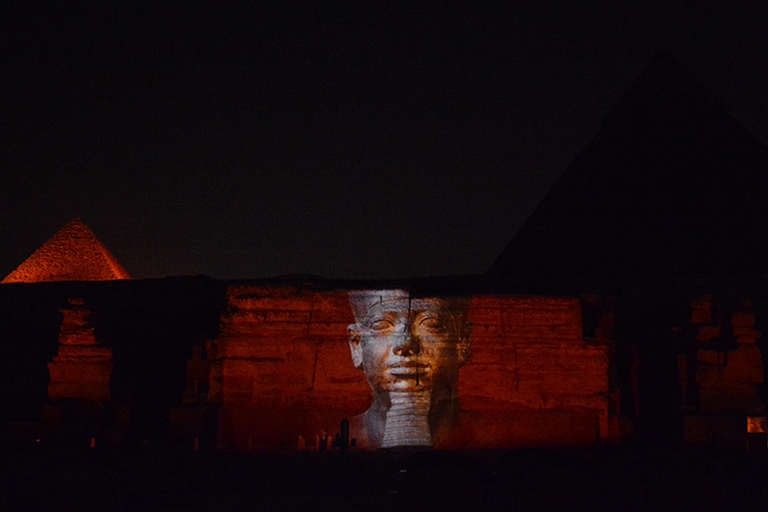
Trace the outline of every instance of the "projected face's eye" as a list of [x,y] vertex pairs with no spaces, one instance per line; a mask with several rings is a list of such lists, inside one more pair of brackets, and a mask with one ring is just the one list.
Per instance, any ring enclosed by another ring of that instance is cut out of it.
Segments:
[[385,315],[372,318],[369,323],[369,328],[374,331],[384,331],[392,329],[395,325],[394,320],[391,316]]
[[421,329],[431,331],[438,331],[443,328],[443,324],[438,314],[431,313],[427,313],[419,316],[417,320],[417,326]]

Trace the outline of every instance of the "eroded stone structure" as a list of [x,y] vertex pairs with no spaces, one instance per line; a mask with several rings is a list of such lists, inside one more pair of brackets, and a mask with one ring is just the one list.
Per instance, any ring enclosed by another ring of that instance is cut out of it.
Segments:
[[[488,293],[473,280],[457,285],[440,280],[387,283],[349,282],[291,278],[238,284],[203,279],[96,283],[53,283],[0,287],[5,321],[0,327],[6,349],[0,390],[10,405],[1,419],[14,437],[43,438],[86,446],[93,437],[97,444],[171,443],[192,450],[318,449],[324,436],[329,450],[344,418],[350,420],[356,448],[419,446],[441,449],[615,444],[631,437],[655,442],[651,428],[662,429],[678,442],[745,447],[748,419],[754,423],[765,417],[762,357],[765,303],[760,297],[750,302],[720,295],[690,301],[695,294],[681,294],[663,304],[661,317],[602,296],[562,297],[521,296]],[[395,345],[411,345],[398,364],[379,366],[404,385],[390,393],[381,440],[373,443],[360,434],[360,420],[374,403],[376,371],[354,355],[361,322],[392,321],[398,338],[382,354],[389,356]],[[391,295],[397,308],[381,310],[387,318],[368,317],[369,303],[355,311],[349,294]],[[442,372],[438,394],[428,378],[437,366]],[[413,354],[438,348],[444,356],[429,359]],[[652,352],[643,340],[657,340],[664,351]],[[418,332],[420,321],[428,321],[426,332]]]
[[[229,306],[222,318],[222,330],[216,342],[216,358],[211,370],[209,402],[219,404],[218,443],[224,449],[245,449],[260,447],[295,446],[300,435],[309,440],[327,430],[332,438],[342,419],[356,417],[371,406],[371,389],[362,373],[357,370],[350,354],[348,326],[356,323],[346,290],[317,290],[310,284],[303,285],[231,287],[228,291]],[[467,316],[472,325],[471,355],[459,374],[458,389],[462,412],[461,427],[438,446],[444,448],[490,448],[528,446],[588,445],[609,438],[608,397],[608,346],[587,343],[583,337],[581,307],[578,299],[480,295],[462,298],[470,305]]]
[[692,334],[696,338],[688,352],[679,356],[679,380],[681,392],[685,441],[690,444],[721,444],[739,446],[744,445],[747,417],[765,416],[765,404],[758,396],[757,387],[765,382],[761,351],[755,344],[761,333],[755,330],[755,317],[750,301],[743,301],[735,311],[725,311],[715,317],[713,313],[715,302],[710,295],[693,300],[691,318]]
[[62,310],[63,320],[60,328],[58,353],[48,365],[50,380],[48,387],[48,395],[52,400],[69,399],[78,399],[94,403],[107,402],[111,396],[109,387],[110,379],[113,370],[112,361],[112,350],[97,343],[90,320],[91,313],[81,299],[69,299],[70,307]]

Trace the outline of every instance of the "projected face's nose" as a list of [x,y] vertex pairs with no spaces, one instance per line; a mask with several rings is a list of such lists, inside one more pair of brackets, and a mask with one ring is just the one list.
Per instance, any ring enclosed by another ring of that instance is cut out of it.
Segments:
[[392,352],[402,357],[410,357],[419,354],[421,350],[421,345],[417,335],[412,332],[412,327],[409,322],[400,322],[397,327],[397,333],[393,345]]

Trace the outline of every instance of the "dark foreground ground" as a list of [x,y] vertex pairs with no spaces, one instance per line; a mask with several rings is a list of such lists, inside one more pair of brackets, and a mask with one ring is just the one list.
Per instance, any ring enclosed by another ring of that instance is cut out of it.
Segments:
[[646,449],[596,450],[525,450],[490,452],[351,453],[346,459],[338,453],[243,455],[138,449],[133,451],[95,448],[76,452],[38,446],[31,450],[4,449],[0,469],[1,511],[107,510],[112,511],[350,510],[383,511],[457,510],[585,510],[598,511],[673,510],[677,511],[768,510],[768,454],[701,451],[665,451]]

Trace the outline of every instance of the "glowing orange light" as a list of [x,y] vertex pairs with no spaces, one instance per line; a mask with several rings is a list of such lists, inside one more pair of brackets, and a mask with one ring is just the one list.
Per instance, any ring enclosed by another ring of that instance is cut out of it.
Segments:
[[98,281],[130,279],[130,276],[110,252],[81,220],[76,218],[65,226],[2,281],[2,283],[25,282],[25,283],[59,281]]

